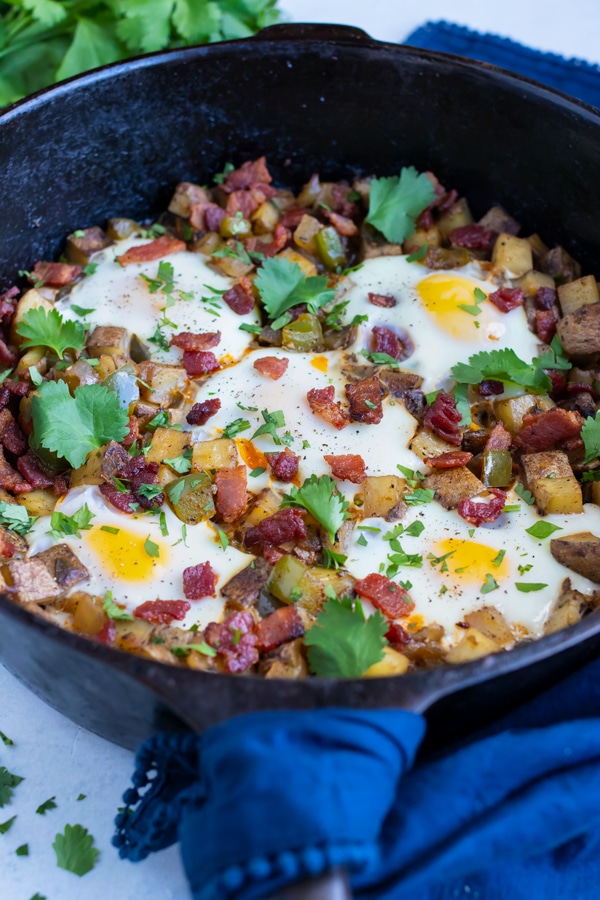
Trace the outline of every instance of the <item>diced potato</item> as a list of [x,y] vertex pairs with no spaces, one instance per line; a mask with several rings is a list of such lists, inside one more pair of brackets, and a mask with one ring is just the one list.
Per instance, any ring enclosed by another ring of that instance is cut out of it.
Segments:
[[45,309],[47,313],[55,306],[37,290],[31,287],[19,300],[16,305],[14,314],[11,321],[9,336],[9,343],[20,346],[24,339],[18,334],[17,329],[23,318],[31,309],[41,307]]
[[418,228],[410,235],[406,239],[403,244],[403,253],[410,254],[420,250],[425,243],[428,247],[433,247],[437,248],[441,246],[442,238],[440,231],[435,225],[429,229]]
[[469,499],[486,490],[483,484],[467,467],[449,469],[439,469],[426,476],[424,482],[424,487],[435,491],[435,498],[445,509],[455,509],[463,499]]
[[594,359],[596,354],[600,353],[600,303],[585,305],[564,316],[557,324],[557,333],[562,347],[572,360],[576,362],[585,362]]
[[448,443],[432,432],[422,428],[415,436],[412,440],[409,446],[410,450],[422,459],[438,456],[443,453],[456,450],[456,446]]
[[211,478],[204,472],[193,472],[174,480],[167,485],[165,492],[169,504],[179,519],[187,524],[196,524],[211,518],[215,513],[213,484]]
[[360,509],[360,516],[364,518],[375,517],[381,517],[391,521],[400,518],[406,509],[402,499],[407,488],[405,480],[395,475],[387,476],[367,476],[361,486],[361,494],[363,503]]
[[535,270],[531,270],[522,276],[517,281],[517,285],[521,287],[525,294],[532,297],[540,288],[545,287],[555,290],[556,286],[553,278],[549,275]]
[[107,617],[103,607],[103,603],[100,597],[94,596],[82,591],[76,591],[71,594],[63,604],[63,609],[72,614],[72,626],[75,631],[83,634],[92,635],[99,633],[107,622]]
[[287,642],[267,653],[262,655],[259,665],[259,673],[266,678],[275,678],[296,679],[306,677],[309,672],[303,650],[303,640],[299,638],[295,640]]
[[476,628],[471,627],[464,631],[462,639],[445,655],[445,662],[452,664],[457,664],[469,662],[475,660],[493,653],[499,652],[502,648],[501,644]]
[[21,603],[42,603],[54,600],[63,592],[42,561],[34,559],[20,559],[12,558],[4,563],[2,567],[2,574],[7,584],[15,588],[15,598]]
[[220,248],[222,244],[220,236],[215,232],[208,232],[191,245],[192,252],[199,252],[206,256],[211,257],[214,251]]
[[580,532],[551,539],[550,546],[551,554],[558,562],[590,580],[595,583],[600,584],[600,537],[588,532]]
[[305,214],[300,221],[294,233],[293,238],[294,242],[300,249],[313,255],[317,255],[317,249],[314,238],[321,230],[323,226],[314,215]]
[[136,221],[128,218],[121,217],[109,219],[107,225],[107,235],[114,240],[122,240],[127,238],[139,231],[140,227]]
[[547,253],[549,249],[538,233],[533,233],[526,238],[532,247],[534,258],[541,258]]
[[155,462],[162,463],[164,459],[174,458],[182,455],[184,450],[191,445],[191,433],[180,431],[174,429],[159,427],[154,432],[152,436],[150,448],[146,456],[147,462]]
[[48,364],[46,358],[46,348],[42,347],[33,347],[24,353],[24,354],[19,360],[15,369],[16,376],[28,371],[31,367],[35,367],[42,376],[48,371]]
[[92,357],[99,357],[105,354],[111,356],[127,356],[129,349],[130,336],[128,331],[124,328],[116,326],[96,326],[88,337],[86,343],[87,349]]
[[502,233],[498,237],[493,249],[492,262],[495,266],[509,271],[516,277],[522,276],[533,268],[532,245],[526,240],[507,233]]
[[539,511],[544,515],[555,513],[560,514],[583,513],[582,489],[574,474],[566,454],[561,451],[545,451],[537,453],[524,454],[521,461],[529,488],[533,494]]
[[146,384],[141,384],[141,395],[143,400],[163,406],[173,407],[181,404],[188,383],[187,374],[183,367],[174,366],[147,361],[139,364],[140,380]]
[[514,435],[519,433],[523,427],[523,419],[526,414],[532,411],[534,407],[544,410],[552,408],[555,404],[550,398],[529,394],[523,394],[523,395],[511,398],[499,399],[494,402],[494,410],[496,417],[505,427],[510,433]]
[[447,210],[440,215],[437,226],[441,234],[444,239],[448,238],[451,232],[456,228],[470,224],[474,221],[467,202],[465,198],[460,198]]
[[360,228],[361,258],[365,259],[378,258],[376,257],[401,255],[403,252],[403,244],[388,242],[381,234],[368,224],[363,222]]
[[558,286],[558,295],[563,316],[575,311],[577,309],[600,301],[600,295],[595,277],[591,274]]
[[354,582],[353,577],[346,572],[318,567],[309,567],[292,555],[287,554],[279,559],[273,567],[266,586],[276,598],[285,603],[294,603],[311,617],[315,618],[325,601],[325,587],[330,584],[340,597],[350,591]]
[[191,460],[192,470],[197,471],[227,468],[231,468],[239,465],[238,450],[234,439],[220,438],[206,441],[197,441],[192,444],[192,456]]
[[53,511],[58,498],[51,489],[49,490],[36,489],[29,492],[19,494],[16,502],[25,507],[30,516],[49,516]]
[[250,216],[252,223],[254,233],[258,235],[273,233],[280,219],[280,213],[274,204],[269,199],[261,204],[257,210]]
[[338,530],[335,536],[335,541],[332,541],[328,531],[322,527],[320,529],[320,535],[323,548],[337,554],[347,555],[349,545],[356,523],[355,519],[349,518],[344,521]]
[[174,194],[169,204],[168,211],[183,218],[189,218],[191,211],[191,205],[203,202],[210,202],[210,195],[207,189],[193,183],[187,182],[181,182],[176,186]]
[[363,678],[371,678],[393,676],[403,675],[408,670],[410,663],[407,657],[402,654],[388,645],[383,651],[383,659],[371,665],[363,674]]
[[[211,258],[211,263],[222,271],[227,276],[237,279],[249,273],[254,267],[253,262],[245,262],[236,255],[218,257],[213,255]],[[239,246],[237,241],[232,239],[227,241],[223,244],[234,252]]]
[[595,504],[600,505],[600,481],[592,482],[592,491],[591,489],[592,496],[592,500]]
[[485,606],[464,616],[464,620],[468,625],[482,633],[496,642],[501,646],[505,646],[515,640],[509,625],[501,612],[493,606]]
[[582,593],[572,589],[570,579],[565,579],[562,586],[562,590],[556,604],[550,613],[544,627],[544,634],[554,633],[580,621],[584,614],[600,600],[600,594],[596,593],[591,595]]
[[306,277],[312,277],[317,275],[318,271],[315,263],[308,259],[301,253],[289,247],[280,252],[277,257],[287,259],[289,262],[298,264],[303,273]]

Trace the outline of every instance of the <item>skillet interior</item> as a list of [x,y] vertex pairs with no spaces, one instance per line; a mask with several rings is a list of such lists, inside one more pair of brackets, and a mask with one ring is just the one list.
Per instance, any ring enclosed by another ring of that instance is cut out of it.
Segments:
[[[600,117],[593,110],[524,80],[491,67],[429,52],[373,42],[354,29],[277,26],[250,40],[171,52],[105,68],[41,93],[0,115],[0,155],[5,187],[0,229],[0,286],[9,287],[17,270],[60,253],[65,234],[115,215],[141,217],[165,207],[176,180],[204,181],[230,159],[236,163],[265,153],[277,182],[296,187],[314,170],[327,179],[349,176],[355,171],[388,174],[409,163],[434,170],[442,182],[467,195],[476,216],[498,201],[522,222],[525,232],[537,230],[568,248],[588,272],[598,273],[600,182]],[[444,740],[457,729],[457,711],[469,728],[504,708],[588,657],[600,646],[600,617],[594,616],[564,634],[467,666],[374,681],[288,683],[216,676],[167,667],[101,647],[42,622],[0,597],[0,660],[46,700],[83,725],[130,747],[176,716],[198,730],[230,716],[257,709],[331,704],[422,708],[437,700],[437,735]],[[463,692],[446,702],[439,698],[458,690]]]

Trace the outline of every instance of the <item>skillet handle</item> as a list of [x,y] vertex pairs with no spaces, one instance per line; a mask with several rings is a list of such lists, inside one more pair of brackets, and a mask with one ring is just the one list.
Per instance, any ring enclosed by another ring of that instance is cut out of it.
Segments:
[[345,25],[314,23],[281,23],[268,26],[262,29],[249,39],[253,41],[278,40],[308,40],[329,41],[340,40],[364,43],[376,43],[365,31],[357,27]]
[[292,885],[287,886],[275,894],[270,896],[265,900],[352,900],[352,895],[346,870],[337,866],[317,878],[305,879]]

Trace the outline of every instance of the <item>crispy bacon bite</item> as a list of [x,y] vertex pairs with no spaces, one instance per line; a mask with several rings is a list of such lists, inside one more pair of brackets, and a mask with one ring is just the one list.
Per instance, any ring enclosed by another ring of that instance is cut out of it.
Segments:
[[183,570],[183,588],[185,597],[189,600],[198,600],[208,596],[216,596],[217,575],[212,568],[210,562],[206,562],[188,567]]
[[512,436],[506,429],[502,423],[497,423],[488,436],[485,446],[485,451],[504,450],[510,450],[512,443]]
[[389,619],[394,619],[409,615],[414,607],[414,603],[405,589],[400,585],[389,579],[385,576],[377,573],[372,573],[357,581],[354,586],[354,590],[358,595],[367,599]]
[[515,442],[525,453],[539,452],[553,448],[565,441],[570,441],[580,437],[584,419],[578,412],[557,408],[553,408],[537,415],[529,414],[523,418],[524,427],[515,438]]
[[285,482],[292,482],[297,475],[299,466],[300,457],[287,447],[282,452],[274,453],[264,453],[273,474],[278,480]]
[[2,447],[0,447],[0,487],[15,493],[22,493],[32,491],[32,486],[29,481],[18,472],[14,470],[10,464],[6,461]]
[[135,246],[130,248],[123,254],[116,257],[117,261],[123,266],[134,263],[141,263],[158,259],[185,250],[186,246],[185,242],[173,237],[171,234],[167,233],[154,240],[147,244]]
[[356,484],[362,483],[366,477],[366,470],[365,463],[361,456],[357,454],[343,454],[341,455],[324,455],[325,461],[330,465],[332,473],[334,477],[342,480],[346,480]]
[[459,426],[462,417],[456,408],[455,400],[452,395],[442,392],[437,395],[431,406],[427,409],[424,419],[424,426],[449,443],[457,445],[461,445],[462,435]]
[[397,300],[391,295],[385,295],[372,292],[368,292],[368,301],[375,306],[385,308],[391,308],[397,306]]
[[75,265],[70,265],[66,263],[44,262],[38,261],[35,265],[33,269],[27,277],[32,284],[37,284],[42,283],[49,286],[58,287],[64,286],[71,283],[81,274],[82,270],[81,266]]
[[141,619],[157,624],[168,624],[174,620],[180,621],[184,619],[187,613],[191,608],[191,604],[183,600],[155,600],[153,601],[146,601],[136,608],[134,612],[135,617]]
[[239,279],[237,284],[236,284],[222,295],[223,300],[237,315],[245,315],[251,312],[255,306],[255,299],[252,290],[251,282],[244,276]]
[[194,404],[187,415],[186,418],[187,423],[194,426],[202,426],[221,409],[221,400],[218,398],[212,398]]
[[232,673],[245,671],[258,661],[257,638],[254,630],[255,623],[252,614],[248,612],[236,612],[222,623],[210,623],[205,630],[204,637],[206,643],[213,647],[224,660],[227,671]]
[[334,401],[335,389],[332,384],[324,388],[317,388],[309,390],[307,394],[307,399],[312,412],[320,417],[338,430],[345,428],[349,424],[350,419],[347,413],[343,410],[339,401]]
[[170,345],[175,346],[185,351],[207,351],[219,344],[221,339],[221,332],[214,332],[198,333],[184,332],[173,335],[170,340]]
[[282,607],[260,621],[256,628],[257,644],[261,651],[268,651],[284,643],[304,635],[305,630],[301,619],[295,607],[291,606]]
[[289,362],[288,358],[281,358],[270,356],[266,356],[254,360],[253,367],[261,374],[274,380],[281,378],[288,368]]
[[462,499],[458,505],[458,512],[461,517],[477,527],[485,522],[493,523],[501,515],[506,502],[507,494],[503,491],[496,488],[489,488],[489,493],[493,494],[493,499],[487,502],[468,499]]
[[307,535],[306,525],[304,521],[304,511],[293,508],[284,508],[277,511],[273,514],[262,519],[259,524],[248,529],[244,539],[245,546],[254,553],[264,553],[266,546],[275,547],[291,541],[304,539]]
[[247,471],[245,465],[235,466],[237,467],[217,469],[215,474],[214,483],[216,488],[215,505],[217,512],[226,524],[235,521],[245,510],[248,502],[247,485]]
[[212,373],[220,368],[219,362],[215,355],[210,351],[202,351],[184,350],[183,357],[183,362],[187,375],[191,378],[200,377]]
[[452,246],[481,250],[487,253],[491,250],[496,236],[496,232],[490,229],[486,229],[483,225],[476,223],[471,223],[454,229],[450,235],[450,241]]
[[466,451],[450,451],[434,457],[424,458],[423,462],[428,466],[432,468],[444,469],[464,467],[473,457],[473,453]]
[[380,382],[376,377],[374,377],[345,385],[345,390],[350,406],[350,419],[365,424],[378,424],[383,417],[382,400],[384,390]]
[[240,167],[228,173],[225,177],[221,188],[228,194],[234,191],[247,189],[254,185],[267,185],[272,183],[272,177],[269,172],[266,163],[266,157],[262,156],[256,160],[244,162]]
[[396,360],[404,360],[411,356],[415,348],[414,343],[408,334],[404,329],[398,328],[397,333],[386,327],[375,326],[372,330],[371,343],[371,348],[373,352],[386,354]]
[[524,301],[524,294],[522,288],[518,287],[511,288],[509,287],[500,287],[497,291],[493,292],[488,295],[488,300],[494,304],[500,311],[506,313],[514,309],[519,306],[523,305]]
[[195,229],[202,231],[218,231],[222,221],[226,215],[225,210],[212,202],[201,201],[190,206],[190,225]]

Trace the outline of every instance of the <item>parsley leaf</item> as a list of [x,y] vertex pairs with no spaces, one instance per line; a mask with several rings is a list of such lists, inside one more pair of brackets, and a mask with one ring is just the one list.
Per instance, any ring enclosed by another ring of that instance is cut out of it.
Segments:
[[14,788],[24,780],[23,777],[18,776],[11,773],[4,767],[0,767],[0,808],[6,805],[10,802]]
[[416,219],[435,198],[435,192],[432,184],[426,173],[419,174],[413,166],[402,168],[399,176],[372,179],[371,184],[368,215],[366,221],[380,231],[389,242],[399,243],[403,241],[414,231]]
[[327,474],[319,477],[314,474],[305,480],[301,488],[292,485],[289,494],[284,495],[282,507],[291,506],[304,508],[326,528],[332,541],[335,541],[336,533],[346,519],[350,517],[347,511],[349,504],[337,491],[335,482]]
[[383,658],[386,641],[385,636],[389,625],[378,610],[366,620],[360,601],[355,601],[354,607],[351,599],[345,597],[341,600],[330,598],[318,616],[315,625],[309,630],[304,639],[304,643],[308,648],[308,657],[311,670],[318,676],[336,678],[340,677],[355,678],[361,677],[369,667]]
[[323,276],[306,277],[298,264],[291,262],[284,257],[272,257],[264,261],[254,281],[265,309],[270,319],[275,320],[292,307],[306,303],[309,312],[316,314],[319,308],[332,301],[336,292],[327,289],[327,278]]
[[583,440],[585,449],[585,455],[584,464],[590,463],[600,457],[600,412],[597,412],[595,418],[588,417],[581,431],[581,436]]
[[485,576],[485,580],[484,584],[480,588],[482,594],[486,594],[499,588],[499,586],[497,582],[491,574],[487,573]]
[[55,852],[58,866],[77,875],[82,876],[93,869],[100,852],[93,846],[94,840],[85,828],[78,824],[73,826],[66,824],[64,834],[58,833],[52,846]]
[[535,358],[530,365],[520,359],[512,349],[506,348],[500,350],[482,351],[470,357],[467,364],[459,363],[450,370],[456,382],[476,385],[487,379],[497,380],[509,385],[522,387],[540,394],[549,392],[552,388],[552,383],[549,377],[544,372],[539,360]]
[[66,459],[72,467],[77,468],[83,464],[89,452],[102,446],[112,440],[121,441],[128,432],[128,415],[126,410],[120,408],[117,395],[104,386],[96,384],[79,386],[72,397],[66,382],[60,381],[43,383],[32,397],[32,415],[35,444],[56,453],[60,457]]
[[25,339],[21,344],[21,348],[40,347],[47,347],[54,351],[57,357],[61,359],[67,349],[82,350],[85,345],[85,330],[80,322],[69,320],[64,320],[61,314],[55,309],[48,311],[43,307],[34,307],[24,314],[16,329],[18,334]]

